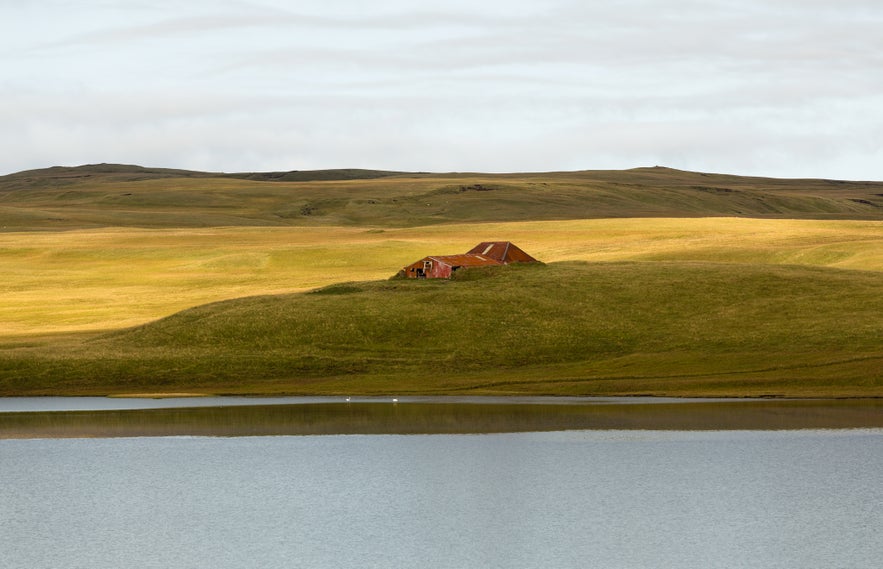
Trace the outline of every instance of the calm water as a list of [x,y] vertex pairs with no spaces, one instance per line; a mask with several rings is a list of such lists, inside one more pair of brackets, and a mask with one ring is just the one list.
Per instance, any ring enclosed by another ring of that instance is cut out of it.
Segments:
[[384,567],[445,568],[668,568],[877,568],[883,558],[883,429],[780,431],[628,431],[610,430],[471,435],[372,435],[244,437],[182,437],[0,440],[0,568],[353,568]]
[[427,434],[490,433],[573,430],[738,430],[883,428],[883,400],[682,400],[643,398],[563,398],[443,397],[379,398],[332,398],[214,398],[161,400],[90,398],[0,398],[0,438],[72,438],[158,436],[244,436],[342,434]]

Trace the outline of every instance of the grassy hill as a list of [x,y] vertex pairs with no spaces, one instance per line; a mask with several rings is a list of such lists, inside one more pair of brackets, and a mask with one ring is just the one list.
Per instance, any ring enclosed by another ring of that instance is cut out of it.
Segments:
[[687,217],[720,216],[804,219],[883,219],[883,183],[822,180],[789,180],[687,172],[657,167],[618,171],[594,171],[518,174],[453,173],[449,174],[409,173],[368,170],[336,170],[225,174],[104,164],[68,168],[58,167],[0,176],[0,231],[57,230],[110,227],[335,226],[412,227],[432,224],[640,217]]
[[[0,394],[96,394],[169,391],[225,393],[472,393],[856,396],[883,395],[883,182],[790,180],[685,172],[666,168],[521,174],[411,173],[359,169],[230,174],[104,164],[28,171],[0,178]],[[511,240],[549,265],[463,273],[465,279],[448,282],[379,281],[423,255],[459,253],[484,240]]]
[[883,273],[812,267],[661,261],[602,263],[573,262],[466,272],[463,279],[451,281],[378,281],[343,283],[307,293],[252,297],[200,306],[143,326],[105,334],[7,344],[0,360],[0,394],[67,394],[184,391],[223,393],[369,394],[462,393],[607,395],[616,394],[698,395],[882,396],[883,388]]
[[739,218],[640,218],[431,225],[417,228],[303,227],[250,227],[147,229],[113,228],[66,231],[0,232],[0,357],[4,340],[71,332],[117,329],[145,323],[197,305],[247,296],[298,292],[344,281],[386,279],[401,267],[427,255],[464,252],[484,240],[512,240],[543,262],[690,261],[759,265],[800,265],[883,272],[883,221],[764,220]]

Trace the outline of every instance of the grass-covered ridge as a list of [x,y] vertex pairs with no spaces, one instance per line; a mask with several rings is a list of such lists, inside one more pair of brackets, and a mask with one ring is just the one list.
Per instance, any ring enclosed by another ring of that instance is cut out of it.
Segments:
[[451,281],[369,281],[335,285],[310,293],[246,298],[197,307],[134,329],[47,345],[37,343],[8,346],[0,363],[0,393],[120,393],[158,390],[233,393],[499,393],[708,395],[883,396],[883,274],[814,267],[737,265],[697,262],[589,263],[575,262],[471,272],[467,279]]
[[413,227],[433,224],[646,217],[694,217],[717,216],[783,219],[883,219],[883,182],[777,179],[687,172],[665,168],[639,168],[631,170],[496,174],[474,173],[407,173],[372,170],[333,170],[228,174],[104,164],[71,168],[51,168],[0,176],[0,231],[57,230],[118,227],[181,228],[229,226],[348,226]]

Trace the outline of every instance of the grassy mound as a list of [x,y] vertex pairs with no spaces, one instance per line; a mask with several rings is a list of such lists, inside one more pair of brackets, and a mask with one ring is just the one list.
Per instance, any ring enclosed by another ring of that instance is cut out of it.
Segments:
[[85,340],[6,350],[0,364],[0,393],[114,393],[155,390],[230,393],[481,393],[862,396],[883,394],[883,274],[822,268],[675,262],[648,263],[557,263],[544,266],[518,266],[462,273],[464,278],[451,281],[382,281],[340,284],[303,294],[246,298],[201,306],[140,327]]

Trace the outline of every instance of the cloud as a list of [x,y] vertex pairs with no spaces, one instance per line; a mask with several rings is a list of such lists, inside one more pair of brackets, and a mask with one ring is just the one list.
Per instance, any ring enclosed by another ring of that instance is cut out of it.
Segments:
[[881,178],[878,138],[883,120],[883,35],[883,6],[871,1],[850,0],[834,5],[816,1],[628,0],[613,3],[566,1],[415,2],[402,0],[375,3],[302,1],[296,7],[285,1],[104,2],[81,0],[9,8],[6,34],[0,34],[0,56],[4,70],[0,167],[10,170],[61,163],[119,161],[214,170],[356,166],[419,170],[494,170],[627,167],[654,164],[745,173]]

